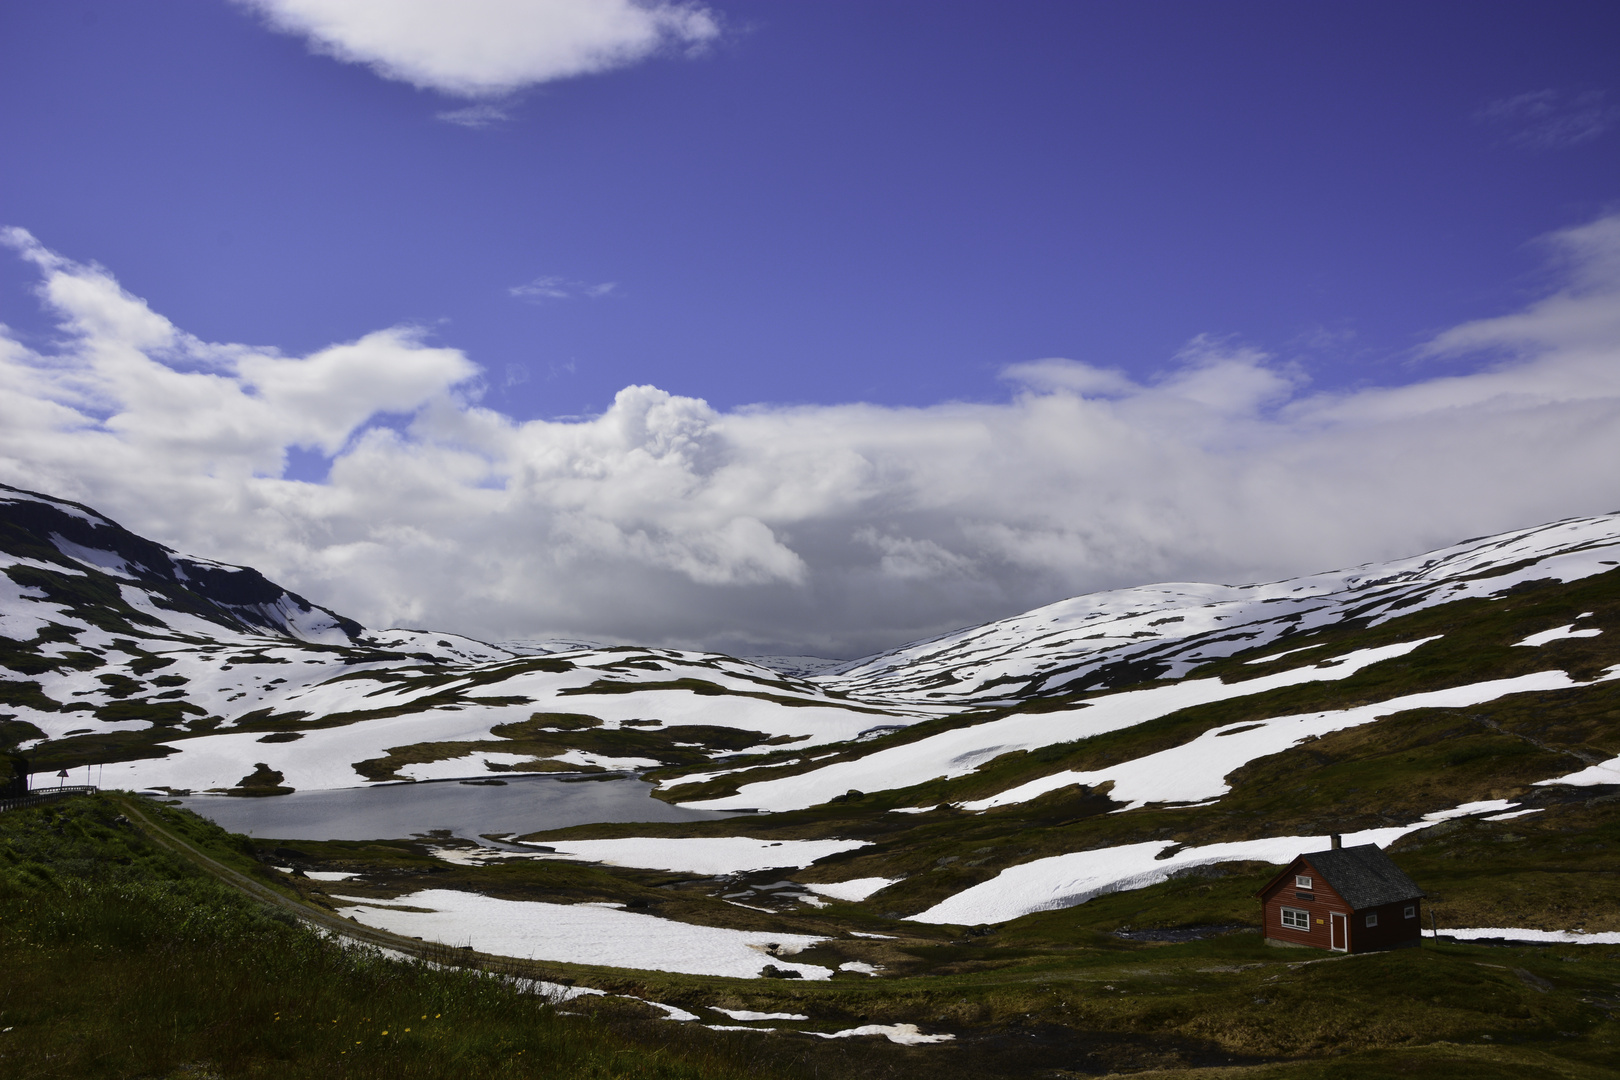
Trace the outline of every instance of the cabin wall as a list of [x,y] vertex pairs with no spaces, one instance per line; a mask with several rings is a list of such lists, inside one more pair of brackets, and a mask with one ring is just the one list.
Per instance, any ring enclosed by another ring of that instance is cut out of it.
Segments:
[[[1291,867],[1279,882],[1263,896],[1264,935],[1269,940],[1280,943],[1330,949],[1330,913],[1338,912],[1353,920],[1352,909],[1346,901],[1328,885],[1323,877],[1307,864],[1300,862]],[[1299,930],[1282,924],[1281,918],[1284,907],[1303,910],[1309,913],[1310,925],[1309,930]],[[1309,891],[1297,888],[1294,884],[1295,874],[1306,874],[1313,878],[1313,888]]]
[[[1421,942],[1422,909],[1420,900],[1413,899],[1384,905],[1357,912],[1351,917],[1350,951],[1356,953],[1415,946]],[[1366,917],[1369,913],[1377,915],[1377,927],[1366,927]],[[1413,917],[1405,917],[1405,911],[1409,906],[1413,911]]]

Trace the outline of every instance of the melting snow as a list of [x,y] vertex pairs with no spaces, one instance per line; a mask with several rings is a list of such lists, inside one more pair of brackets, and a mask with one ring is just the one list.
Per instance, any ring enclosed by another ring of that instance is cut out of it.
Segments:
[[798,971],[806,979],[829,979],[832,970],[822,966],[790,962],[764,951],[767,944],[800,950],[827,939],[818,937],[693,925],[622,910],[594,906],[506,900],[455,890],[425,890],[398,898],[394,903],[434,909],[426,912],[403,911],[393,907],[363,904],[344,910],[359,922],[405,936],[417,936],[455,946],[470,944],[479,952],[529,959],[703,975],[755,978],[767,964]]
[[[803,886],[818,894],[845,901],[854,902],[863,901],[878,891],[902,880],[898,878],[868,877],[832,883],[811,883]],[[880,935],[862,935],[866,936],[882,936]]]
[[1620,756],[1562,777],[1537,782],[1536,786],[1542,786],[1558,784],[1574,786],[1595,786],[1620,784]]
[[1492,811],[1504,811],[1517,804],[1506,800],[1496,799],[1471,802],[1448,809],[1425,814],[1422,820],[1430,822],[1439,822],[1455,818]]
[[922,1035],[915,1024],[895,1024],[893,1025],[868,1025],[829,1033],[809,1031],[804,1033],[830,1039],[870,1035],[882,1035],[892,1042],[904,1045],[914,1045],[944,1042],[954,1039],[954,1035],[946,1034]]
[[1467,928],[1443,930],[1443,935],[1463,940],[1490,938],[1535,942],[1574,944],[1600,944],[1611,945],[1620,944],[1620,932],[1549,931],[1520,928]]
[[[997,754],[1067,742],[1130,727],[1191,706],[1262,693],[1277,688],[1311,682],[1342,679],[1372,664],[1405,655],[1433,638],[1361,650],[1345,655],[1333,667],[1308,666],[1229,684],[1217,679],[1191,680],[1110,695],[1079,708],[1012,716],[950,731],[801,774],[743,785],[735,796],[685,803],[688,807],[714,810],[752,808],[782,811],[808,808],[855,788],[867,792],[903,788],[934,779],[964,776]],[[1207,795],[1167,796],[1172,801],[1195,801]],[[1055,781],[1053,788],[1084,781]]]
[[[1327,836],[1286,836],[1182,848],[1171,841],[1159,840],[1049,857],[1010,867],[994,878],[956,894],[909,919],[923,923],[963,925],[1004,922],[1036,911],[1072,907],[1100,895],[1146,887],[1164,881],[1180,869],[1223,862],[1254,860],[1283,865],[1299,854],[1328,849],[1331,839]],[[1450,810],[1436,812],[1413,824],[1369,830],[1342,836],[1345,846],[1371,843],[1383,847],[1404,835],[1450,818],[1513,805],[1495,800],[1465,804]]]
[[1517,646],[1541,646],[1557,640],[1594,637],[1601,635],[1601,630],[1597,628],[1590,628],[1579,630],[1574,630],[1574,623],[1533,634],[1516,643]]
[[[1193,802],[1223,795],[1230,789],[1223,778],[1249,762],[1287,749],[1307,738],[1365,724],[1402,711],[1427,708],[1457,708],[1482,704],[1510,694],[1565,689],[1580,685],[1559,669],[1399,697],[1351,709],[1279,717],[1215,728],[1182,745],[1102,769],[1087,771],[1070,771],[1049,775],[981,800],[963,803],[964,809],[979,810],[1027,801],[1047,792],[1078,784],[1094,786],[1113,781],[1110,797],[1132,809],[1148,803]],[[1608,670],[1600,681],[1614,679],[1620,671],[1620,667]]]
[[65,555],[81,563],[113,576],[134,580],[138,575],[137,570],[130,567],[122,557],[113,552],[81,546],[65,539],[58,534],[52,533],[50,539],[54,546]]
[[[824,857],[870,845],[868,841],[834,839],[773,841],[743,837],[667,838],[651,837],[548,842],[544,845],[560,856],[614,865],[718,876],[778,868],[803,868]],[[806,886],[820,892],[818,886]]]
[[402,778],[419,781],[443,780],[467,778],[487,778],[499,770],[490,769],[490,765],[513,766],[534,761],[534,755],[491,752],[477,752],[464,756],[425,763],[413,764],[400,768],[397,774]]

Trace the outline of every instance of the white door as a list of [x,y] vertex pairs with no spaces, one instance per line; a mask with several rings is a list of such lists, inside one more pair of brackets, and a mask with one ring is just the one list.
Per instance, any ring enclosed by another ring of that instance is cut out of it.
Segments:
[[1340,913],[1330,913],[1329,917],[1330,931],[1330,948],[1334,951],[1348,951],[1348,917]]

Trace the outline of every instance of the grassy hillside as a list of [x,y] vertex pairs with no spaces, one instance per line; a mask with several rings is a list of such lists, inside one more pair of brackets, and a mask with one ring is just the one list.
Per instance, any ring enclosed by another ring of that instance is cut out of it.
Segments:
[[[988,932],[900,923],[839,904],[814,922],[753,912],[758,925],[821,930],[870,926],[892,937],[837,940],[840,951],[884,966],[885,978],[843,974],[830,981],[741,980],[547,966],[544,974],[701,1012],[711,1006],[810,1015],[817,1030],[906,1022],[957,1036],[950,1044],[906,1047],[872,1038],[828,1041],[801,1034],[724,1033],[655,1019],[622,999],[582,999],[559,1009],[488,975],[388,959],[370,950],[339,947],[289,918],[230,891],[147,839],[106,796],[0,814],[0,1028],[0,1074],[72,1077],[339,1076],[950,1077],[1077,1076],[1174,1070],[1179,1075],[1280,1077],[1611,1077],[1620,1042],[1620,946],[1497,947],[1426,941],[1422,949],[1345,958],[1263,947],[1252,925],[1255,890],[1271,870],[1240,863],[1013,921]],[[1430,891],[1446,917],[1595,924],[1613,909],[1620,802],[1570,804],[1523,821],[1449,824],[1412,836],[1394,855]],[[315,844],[265,853],[184,811],[141,807],[214,858],[318,902],[322,883],[270,871],[258,855],[312,869],[361,869],[376,894],[408,892],[435,863],[419,843]],[[657,898],[692,919],[698,898],[662,888],[680,876],[534,862],[436,872],[433,885],[560,899]],[[1142,929],[1218,922],[1227,930],[1199,940],[1161,944]]]
[[[0,1075],[12,1077],[168,1077],[568,1077],[723,1078],[761,1075],[740,1055],[703,1031],[672,1024],[624,1021],[611,1030],[600,1021],[566,1016],[544,1000],[488,975],[390,959],[373,950],[342,947],[283,914],[241,897],[147,840],[107,798],[81,798],[0,815]],[[188,834],[221,857],[251,864],[246,843],[186,814]]]

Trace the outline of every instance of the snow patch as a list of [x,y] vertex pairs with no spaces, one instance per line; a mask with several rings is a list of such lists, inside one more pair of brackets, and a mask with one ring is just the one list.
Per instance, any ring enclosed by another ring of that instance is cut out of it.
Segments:
[[[1096,896],[1146,887],[1166,880],[1177,870],[1223,862],[1260,861],[1283,866],[1299,854],[1329,849],[1330,836],[1285,836],[1179,848],[1173,841],[1159,840],[1049,857],[1010,867],[991,879],[953,895],[908,920],[933,924],[973,925],[1008,921],[1033,912],[1077,906]],[[1405,834],[1431,826],[1436,821],[1496,807],[1498,801],[1468,804],[1429,815],[1415,823],[1346,834],[1342,839],[1345,847],[1369,843],[1384,847]]]
[[1575,630],[1574,623],[1533,634],[1516,643],[1515,646],[1540,646],[1559,640],[1596,637],[1603,632],[1598,628]]
[[1536,786],[1543,786],[1559,784],[1573,786],[1596,786],[1620,784],[1620,756],[1562,777],[1536,782]]
[[494,752],[477,752],[463,756],[436,761],[409,765],[397,769],[397,775],[405,779],[420,781],[430,781],[469,778],[487,778],[500,770],[491,769],[490,765],[501,765],[509,767],[534,762],[534,756],[530,754],[517,754]]
[[[1128,728],[1191,706],[1259,694],[1281,687],[1342,679],[1375,663],[1407,655],[1434,637],[1355,651],[1344,656],[1333,667],[1308,666],[1230,684],[1217,679],[1190,680],[1139,690],[1127,690],[1089,702],[1083,707],[1031,714],[1023,713],[946,732],[849,761],[837,762],[809,772],[744,785],[732,796],[681,804],[696,809],[731,810],[749,808],[782,811],[809,808],[853,789],[869,792],[905,788],[931,780],[967,775],[995,753],[1029,750]],[[1057,781],[1014,802],[1082,780]],[[1166,796],[1166,801],[1197,801],[1208,794]]]
[[1487,816],[1482,820],[1491,821],[1502,821],[1509,820],[1531,814],[1543,812],[1543,808],[1531,808]]
[[1498,938],[1510,940],[1556,944],[1596,944],[1613,945],[1620,944],[1620,932],[1549,931],[1521,928],[1485,928],[1444,929],[1443,935],[1463,940]]
[[[1559,669],[1441,690],[1418,693],[1349,709],[1278,717],[1211,729],[1182,745],[1098,770],[1060,772],[1034,780],[984,799],[963,803],[963,809],[978,810],[1025,802],[1048,792],[1075,785],[1097,786],[1112,781],[1110,797],[1132,809],[1151,803],[1191,803],[1222,796],[1231,789],[1224,778],[1251,761],[1288,749],[1309,738],[1367,724],[1402,711],[1429,708],[1458,708],[1482,704],[1512,694],[1566,689],[1580,685]],[[1607,672],[1596,681],[1613,680],[1620,667]]]
[[758,1012],[747,1010],[735,1010],[714,1006],[709,1006],[713,1011],[738,1021],[756,1021],[779,1020],[802,1021],[809,1020],[808,1016],[803,1014]]
[[779,868],[801,868],[832,855],[870,845],[868,841],[832,839],[772,841],[746,837],[638,838],[546,842],[557,856],[622,866],[717,876]]
[[391,906],[361,904],[345,910],[361,923],[406,936],[418,936],[450,945],[470,945],[479,952],[529,959],[703,975],[756,978],[767,964],[798,971],[806,979],[830,979],[830,968],[786,961],[765,951],[767,945],[803,949],[827,940],[821,937],[770,932],[735,930],[681,923],[649,915],[603,907],[506,900],[455,890],[430,889],[402,896],[395,903],[432,909],[424,912],[398,910]]
[[829,1033],[809,1031],[804,1033],[830,1039],[872,1035],[880,1035],[892,1042],[904,1045],[915,1045],[937,1043],[953,1040],[955,1035],[947,1034],[923,1035],[915,1024],[895,1024],[891,1025],[868,1025]]
[[898,878],[868,877],[832,883],[811,883],[803,886],[811,891],[834,899],[852,902],[863,901],[878,891],[902,880]]

